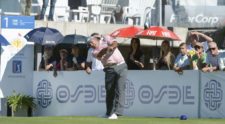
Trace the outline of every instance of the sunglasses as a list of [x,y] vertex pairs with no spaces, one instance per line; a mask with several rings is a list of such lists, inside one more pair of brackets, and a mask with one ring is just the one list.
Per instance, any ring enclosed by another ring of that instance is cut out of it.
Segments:
[[195,50],[201,49],[203,47],[199,46],[194,46]]
[[101,37],[94,37],[98,40],[101,40]]
[[209,48],[210,51],[213,51],[217,48]]

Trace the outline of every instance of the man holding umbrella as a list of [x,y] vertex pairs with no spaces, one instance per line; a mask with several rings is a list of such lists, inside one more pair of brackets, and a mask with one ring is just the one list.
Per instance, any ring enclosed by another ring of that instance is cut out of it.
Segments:
[[[102,62],[104,66],[105,78],[106,98],[106,117],[109,119],[118,119],[118,115],[122,115],[124,106],[125,94],[125,84],[127,77],[127,66],[124,59],[122,55],[117,47],[117,41],[111,37],[109,36],[104,36],[103,42],[101,44],[99,39],[95,37],[91,37],[89,42],[95,46],[96,46],[93,52],[93,56],[97,58]],[[107,44],[107,47],[104,46]]]

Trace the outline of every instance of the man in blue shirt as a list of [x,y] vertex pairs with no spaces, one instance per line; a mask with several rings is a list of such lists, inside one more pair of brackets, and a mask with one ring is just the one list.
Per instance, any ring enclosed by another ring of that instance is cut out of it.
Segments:
[[180,51],[180,52],[176,58],[174,66],[174,70],[178,72],[180,72],[185,69],[190,69],[190,63],[189,56],[187,51],[187,47],[186,43],[181,43],[179,47]]

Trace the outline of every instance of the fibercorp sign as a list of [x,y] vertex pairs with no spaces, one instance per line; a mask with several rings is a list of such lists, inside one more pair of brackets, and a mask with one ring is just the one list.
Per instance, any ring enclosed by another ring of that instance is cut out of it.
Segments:
[[[205,24],[215,25],[216,24],[219,22],[219,17],[213,16],[207,16],[203,14],[199,14],[195,16],[188,16],[188,21],[189,23],[193,23],[202,24],[202,23]],[[178,17],[174,14],[172,14],[170,18],[170,23],[174,23],[172,22],[176,21],[176,17]]]
[[225,24],[225,16],[224,9],[225,11],[225,6],[180,6],[173,8],[169,5],[168,5],[166,6],[165,7],[165,19],[164,21],[166,26],[171,27],[169,26],[188,27],[197,27],[201,28],[210,27],[215,27],[220,26]]

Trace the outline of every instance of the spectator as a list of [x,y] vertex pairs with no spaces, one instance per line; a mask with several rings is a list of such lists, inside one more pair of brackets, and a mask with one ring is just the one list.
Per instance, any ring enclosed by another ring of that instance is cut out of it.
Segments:
[[131,50],[128,55],[127,61],[128,69],[131,70],[136,70],[143,69],[144,67],[144,57],[143,53],[140,48],[140,40],[137,38],[133,38],[131,39],[130,50]]
[[187,51],[187,47],[186,43],[181,43],[179,47],[180,51],[180,52],[176,58],[174,66],[174,70],[177,72],[182,72],[182,70],[190,69],[190,63],[189,56]]
[[208,43],[213,42],[213,39],[210,37],[202,33],[198,32],[190,32],[190,37],[191,43],[192,44],[188,45],[188,50],[194,50],[194,47],[198,41],[199,42],[201,41],[199,40],[201,36],[205,41],[203,42],[202,43],[204,52],[206,52],[208,49]]
[[219,70],[219,69],[224,70],[224,61],[223,63],[224,57],[224,50],[218,50],[218,47],[216,43],[214,42],[210,42],[209,45],[209,52],[207,52],[207,56],[206,63],[207,63],[206,67],[203,68],[203,72],[210,72],[214,71]]
[[[96,45],[91,42],[88,44],[90,44],[90,48],[89,48],[87,57],[86,62],[87,63],[82,63],[82,67],[86,69],[84,70],[89,74],[92,72],[90,71],[94,71],[103,70],[104,68],[100,60],[99,60],[95,57],[93,55],[94,50],[96,47]],[[101,36],[97,33],[93,33],[92,35],[91,33],[91,37],[95,37],[99,40],[101,40]]]
[[175,57],[171,51],[170,45],[169,42],[170,41],[164,40],[161,45],[160,54],[159,60],[158,60],[157,64],[157,68],[160,70],[169,70],[173,69],[173,68]]
[[194,47],[196,51],[196,53],[192,56],[191,61],[192,68],[195,70],[202,70],[204,66],[205,68],[206,64],[206,53],[204,52],[202,43],[198,42],[197,41]]
[[221,71],[225,71],[225,51],[224,51],[220,53],[219,64],[219,68]]
[[59,52],[60,56],[60,60],[58,64],[57,65],[57,69],[61,71],[67,70],[69,67],[68,52],[66,49],[61,49]]
[[52,70],[53,70],[56,64],[56,60],[53,56],[53,47],[51,46],[45,46],[44,48],[44,52],[41,62],[39,69],[42,70],[43,70],[43,69],[47,71]]
[[78,46],[74,45],[72,48],[72,52],[71,52],[73,56],[72,61],[73,64],[72,65],[74,70],[81,70],[84,68],[81,67],[81,63],[85,62],[85,57],[83,57],[80,55],[80,51]]
[[30,16],[31,10],[31,6],[32,0],[22,0],[20,1],[21,5],[22,15]]
[[[53,21],[54,12],[55,10],[55,6],[56,0],[50,0],[50,9],[49,13],[48,18],[49,21]],[[43,0],[43,4],[42,9],[40,15],[40,20],[44,20],[45,13],[49,2],[49,0]]]

